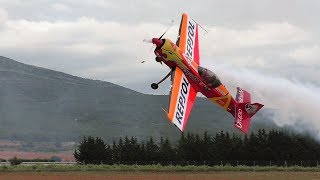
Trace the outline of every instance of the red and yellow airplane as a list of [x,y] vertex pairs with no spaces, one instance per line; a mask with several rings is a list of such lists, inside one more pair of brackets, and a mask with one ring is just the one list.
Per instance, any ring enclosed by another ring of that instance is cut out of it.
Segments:
[[245,133],[248,133],[251,117],[259,111],[263,106],[262,104],[256,103],[251,104],[250,94],[246,91],[238,87],[237,92],[236,99],[233,98],[226,88],[221,82],[215,73],[205,68],[200,66],[198,30],[199,25],[192,19],[188,15],[184,13],[181,20],[178,38],[175,45],[170,39],[162,39],[163,35],[159,38],[153,38],[151,42],[156,45],[155,53],[157,62],[162,62],[171,68],[171,72],[159,82],[151,85],[152,89],[157,89],[160,83],[171,75],[172,85],[170,96],[169,110],[165,111],[170,121],[174,124],[182,131],[184,131],[186,125],[193,105],[196,98],[197,93],[200,92],[205,96],[235,117],[234,126]]

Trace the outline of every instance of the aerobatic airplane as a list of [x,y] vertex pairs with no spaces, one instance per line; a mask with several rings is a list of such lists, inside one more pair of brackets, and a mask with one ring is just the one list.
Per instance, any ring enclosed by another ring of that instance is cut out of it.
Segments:
[[156,56],[156,61],[166,64],[171,70],[167,76],[157,83],[152,83],[151,87],[156,90],[159,84],[171,75],[172,86],[170,94],[170,100],[168,112],[165,110],[170,121],[178,127],[182,131],[184,131],[197,94],[199,92],[228,112],[235,118],[234,126],[247,134],[250,126],[251,117],[259,111],[264,105],[257,103],[251,103],[250,93],[241,88],[237,87],[237,92],[236,99],[233,98],[226,88],[221,82],[215,73],[205,68],[200,66],[199,45],[199,41],[198,37],[199,31],[199,25],[194,20],[184,13],[181,20],[178,38],[175,44],[170,39],[161,39],[166,32],[158,38],[154,38],[149,41],[156,45],[154,52]]

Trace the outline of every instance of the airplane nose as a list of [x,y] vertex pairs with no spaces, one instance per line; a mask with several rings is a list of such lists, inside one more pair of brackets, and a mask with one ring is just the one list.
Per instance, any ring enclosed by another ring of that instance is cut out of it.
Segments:
[[163,42],[163,40],[159,40],[158,38],[153,38],[152,41],[152,43],[156,45],[157,47],[161,47]]

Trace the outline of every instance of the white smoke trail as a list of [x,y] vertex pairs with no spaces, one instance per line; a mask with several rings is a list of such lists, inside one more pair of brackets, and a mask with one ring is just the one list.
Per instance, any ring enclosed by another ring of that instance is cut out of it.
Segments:
[[270,75],[256,72],[252,70],[235,68],[229,65],[218,65],[216,64],[212,70],[218,73],[222,81],[234,96],[236,86],[242,87],[251,93],[252,102],[258,102],[264,104],[266,108],[276,109],[276,116],[273,117],[274,122],[279,126],[290,125],[294,127],[298,130],[311,130],[318,134],[316,138],[320,139],[320,87],[309,83],[294,82],[282,77],[274,77]]

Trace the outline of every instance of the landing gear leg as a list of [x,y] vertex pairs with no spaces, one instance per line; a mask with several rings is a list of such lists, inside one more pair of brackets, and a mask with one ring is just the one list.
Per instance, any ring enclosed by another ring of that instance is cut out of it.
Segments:
[[152,89],[158,89],[159,86],[158,85],[168,78],[172,73],[172,71],[170,71],[164,78],[157,83],[152,83],[151,86]]

